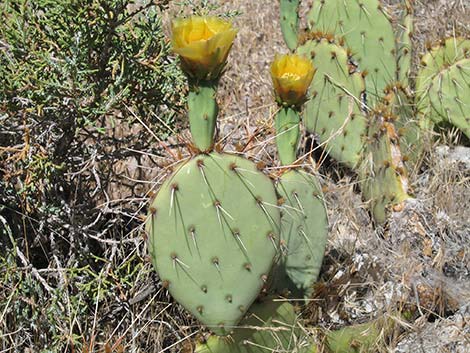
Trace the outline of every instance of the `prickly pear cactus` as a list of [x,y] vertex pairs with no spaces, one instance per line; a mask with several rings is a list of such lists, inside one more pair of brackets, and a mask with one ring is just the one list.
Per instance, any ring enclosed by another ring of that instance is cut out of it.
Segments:
[[324,255],[328,233],[328,219],[323,198],[321,187],[314,176],[300,170],[291,170],[282,175],[276,186],[278,193],[281,197],[282,202],[281,221],[281,261],[275,265],[273,273],[273,287],[280,293],[290,292],[291,296],[295,298],[309,298],[312,292],[313,286],[318,277]]
[[364,158],[359,169],[359,174],[361,182],[360,186],[363,194],[364,199],[370,202],[370,208],[376,222],[383,223],[387,220],[387,212],[390,207],[399,208],[402,202],[411,197],[408,194],[409,187],[407,173],[400,150],[399,141],[399,137],[394,128],[393,121],[396,119],[387,107],[382,106],[371,112],[369,120],[369,132],[367,150]]
[[429,123],[428,119],[421,118],[417,115],[414,103],[413,98],[404,87],[398,85],[387,87],[383,101],[386,109],[396,118],[393,123],[399,137],[400,146],[400,150],[403,156],[408,162],[406,163],[409,168],[411,165],[411,170],[419,169],[420,164],[425,146],[429,143],[429,132],[432,128]]
[[280,160],[283,165],[292,165],[297,159],[296,155],[300,134],[300,117],[297,111],[291,108],[281,107],[275,119],[276,135],[276,143]]
[[412,4],[410,0],[405,0],[401,5],[401,9],[398,24],[395,29],[396,34],[397,68],[397,76],[398,80],[403,86],[408,87],[409,85],[409,79],[411,71],[412,61],[412,37],[414,30],[414,23],[413,21],[414,13]]
[[347,51],[339,45],[335,44],[333,36],[325,37],[320,34],[312,34],[310,38],[297,49],[297,53],[309,56],[317,70],[311,86],[309,101],[305,104],[304,115],[304,121],[307,131],[317,133],[324,149],[336,160],[352,168],[357,166],[361,158],[367,133],[367,122],[362,112],[363,104],[362,97],[365,89],[364,80],[360,73],[356,72],[354,67],[350,63],[350,58]]
[[419,72],[416,81],[416,91],[418,95],[425,92],[435,76],[441,71],[461,60],[466,58],[470,58],[470,40],[458,37],[453,38],[448,38],[442,41],[437,45],[431,48],[421,59]]
[[192,138],[195,145],[200,151],[208,151],[212,148],[214,141],[214,135],[218,110],[218,106],[216,100],[216,93],[217,87],[216,83],[208,81],[201,81],[196,84],[190,84],[190,88],[188,96],[188,113]]
[[378,0],[347,1],[343,0],[323,0],[314,2],[308,16],[309,25],[311,30],[334,34],[343,38],[347,47],[352,50],[360,68],[368,73],[365,79],[368,97],[368,103],[373,107],[383,94],[383,90],[390,84],[397,80],[397,74],[396,43],[393,28],[388,15]]
[[292,305],[284,301],[276,301],[272,299],[266,299],[262,302],[253,304],[245,318],[241,322],[239,327],[233,330],[233,334],[229,337],[220,337],[212,336],[206,342],[197,344],[195,353],[254,353],[277,352],[294,352],[305,353],[310,352],[309,343],[303,343],[304,336],[297,323],[297,316]]
[[457,37],[444,39],[437,45],[433,47],[421,58],[420,67],[416,81],[416,95],[417,109],[420,116],[420,120],[427,120],[438,124],[444,121],[443,117],[434,110],[431,106],[428,90],[434,78],[443,70],[460,60],[466,58],[470,58],[470,40]]
[[285,41],[287,45],[290,50],[295,50],[298,44],[299,19],[298,15],[298,11],[300,0],[280,0],[280,23],[283,36]]
[[429,99],[434,110],[442,120],[455,126],[461,130],[470,139],[470,115],[469,111],[470,103],[470,59],[463,59],[439,73],[432,81],[429,87]]
[[198,319],[217,334],[226,334],[243,316],[257,296],[266,281],[276,252],[279,248],[280,214],[276,205],[277,199],[271,180],[257,169],[252,162],[236,156],[225,154],[212,153],[207,155],[200,155],[179,166],[178,170],[163,184],[151,206],[147,226],[149,237],[151,257],[161,279],[173,297]]

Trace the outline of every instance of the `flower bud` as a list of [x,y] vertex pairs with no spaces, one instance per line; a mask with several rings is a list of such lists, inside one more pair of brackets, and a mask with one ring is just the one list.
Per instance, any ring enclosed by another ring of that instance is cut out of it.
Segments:
[[238,30],[233,29],[231,23],[216,17],[193,16],[186,19],[177,19],[172,22],[172,41],[173,51],[180,56],[182,67],[186,74],[195,79],[209,80],[213,80],[218,78],[223,70],[230,50]]
[[311,61],[305,57],[293,54],[288,55],[276,55],[276,56],[271,66],[271,74],[276,95],[279,102],[289,106],[300,106],[305,100],[308,89],[314,76],[315,70]]

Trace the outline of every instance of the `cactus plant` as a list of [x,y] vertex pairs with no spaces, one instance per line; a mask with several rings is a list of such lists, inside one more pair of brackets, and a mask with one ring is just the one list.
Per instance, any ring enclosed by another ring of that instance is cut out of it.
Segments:
[[328,330],[318,330],[323,338],[320,344],[315,343],[303,333],[293,306],[289,303],[284,301],[276,301],[271,298],[260,303],[255,303],[241,323],[240,327],[236,328],[230,337],[221,337],[211,336],[202,343],[197,343],[195,353],[254,353],[279,352],[318,353],[322,352],[337,353],[371,353],[377,351],[377,347],[382,338],[391,332],[395,326],[393,320],[382,317],[367,323],[359,324],[332,331]]
[[297,47],[298,43],[299,21],[298,11],[300,0],[280,0],[280,23],[283,36],[286,43],[289,49],[293,51]]
[[360,186],[365,199],[370,201],[371,205],[371,211],[377,223],[383,223],[387,220],[386,211],[391,207],[398,207],[404,201],[410,197],[408,193],[409,185],[407,177],[407,172],[404,165],[399,145],[399,137],[394,128],[393,121],[395,118],[391,112],[387,107],[383,106],[371,112],[369,119],[369,132],[367,149],[363,160],[359,169],[359,174],[361,181]]
[[364,80],[360,73],[356,72],[350,63],[348,52],[335,42],[333,37],[315,33],[305,37],[306,41],[297,49],[297,53],[310,56],[317,71],[311,86],[310,98],[306,105],[303,117],[307,131],[318,133],[320,142],[332,157],[351,168],[355,168],[359,164],[364,147],[365,138],[367,134],[367,123],[362,113],[362,99],[365,88]]
[[276,185],[281,202],[281,212],[282,216],[281,229],[281,257],[274,267],[271,288],[283,293],[287,291],[296,298],[308,297],[311,293],[311,289],[319,274],[325,248],[328,231],[328,223],[326,211],[320,186],[315,177],[300,170],[299,166],[294,164],[297,160],[297,145],[299,138],[300,108],[305,99],[308,88],[314,76],[315,69],[311,61],[302,56],[295,55],[276,56],[271,68],[272,79],[280,109],[276,117],[276,140],[281,163],[285,168]]
[[150,236],[151,257],[157,270],[173,297],[202,322],[218,333],[226,333],[226,329],[237,324],[257,296],[266,280],[275,254],[279,246],[279,210],[275,207],[277,200],[271,180],[256,169],[255,164],[240,157],[212,152],[207,155],[200,155],[181,165],[175,173],[163,184],[151,206],[147,230]]
[[192,139],[197,148],[202,151],[208,151],[212,148],[214,141],[214,134],[216,125],[216,121],[218,113],[218,107],[216,99],[216,89],[217,85],[213,82],[207,81],[206,82],[202,82],[190,84],[190,88],[188,96],[188,114]]
[[283,253],[280,260],[274,267],[272,285],[278,292],[283,293],[288,290],[293,298],[309,298],[312,293],[313,285],[318,278],[325,250],[328,231],[328,219],[320,185],[314,176],[300,170],[289,170],[281,176],[276,186],[282,201],[281,222],[281,249]]
[[460,129],[470,139],[470,116],[468,112],[468,108],[470,104],[470,59],[464,59],[441,71],[438,75],[434,77],[428,89],[429,99],[433,109],[438,116],[444,121],[453,125]]
[[218,109],[215,97],[217,82],[223,68],[235,33],[230,24],[222,20],[197,16],[184,20],[178,20],[173,26],[173,41],[176,52],[180,54],[182,66],[188,76],[190,86],[188,103],[190,126],[193,140],[198,150],[204,152],[180,164],[172,175],[164,182],[150,206],[146,229],[149,235],[149,248],[152,261],[163,283],[175,299],[204,324],[220,335],[227,334],[241,319],[267,281],[267,277],[280,244],[280,212],[277,206],[277,196],[272,181],[256,168],[255,164],[238,156],[212,152],[215,127]]
[[195,353],[263,353],[268,351],[275,352],[309,352],[309,342],[306,343],[304,348],[299,348],[305,336],[300,329],[297,323],[298,318],[292,305],[287,302],[273,300],[272,298],[266,298],[262,302],[253,304],[248,313],[239,326],[233,330],[233,334],[229,337],[219,337],[213,336],[203,343],[196,344]]
[[369,105],[373,105],[378,102],[386,87],[397,80],[397,52],[394,31],[388,15],[378,0],[345,1],[341,0],[325,0],[323,1],[315,1],[307,17],[311,31],[317,31],[334,34],[343,38],[347,47],[352,49],[354,58],[358,63],[359,67],[368,72],[365,78]]
[[405,0],[401,5],[398,23],[395,29],[397,41],[396,42],[397,76],[397,80],[405,87],[409,87],[409,80],[412,64],[412,39],[414,28],[413,16],[414,14],[413,8],[411,0]]

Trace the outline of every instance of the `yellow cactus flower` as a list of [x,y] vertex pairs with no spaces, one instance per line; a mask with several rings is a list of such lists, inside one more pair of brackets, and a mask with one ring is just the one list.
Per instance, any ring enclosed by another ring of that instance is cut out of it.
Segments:
[[181,60],[182,66],[186,73],[192,77],[198,79],[217,79],[223,69],[237,31],[233,28],[231,23],[215,17],[193,16],[186,19],[177,19],[172,22],[172,41],[173,51],[179,55]]
[[309,87],[314,76],[315,70],[311,61],[305,57],[293,54],[287,55],[276,55],[276,56],[271,66],[271,74],[275,91],[279,101],[290,106],[296,106],[300,105],[304,102]]

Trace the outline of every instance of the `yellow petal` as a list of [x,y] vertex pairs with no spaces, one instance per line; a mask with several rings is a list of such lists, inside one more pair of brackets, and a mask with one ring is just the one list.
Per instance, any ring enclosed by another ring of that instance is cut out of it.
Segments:
[[174,52],[178,54],[184,62],[184,68],[191,71],[188,74],[202,78],[218,75],[223,67],[237,32],[232,26],[230,22],[222,20],[216,17],[193,16],[186,19],[173,20],[172,25],[172,44]]
[[306,95],[315,71],[312,62],[304,57],[296,55],[276,55],[270,69],[274,88],[278,97],[285,103],[292,105],[296,105],[302,103]]

